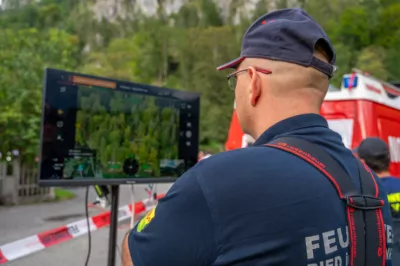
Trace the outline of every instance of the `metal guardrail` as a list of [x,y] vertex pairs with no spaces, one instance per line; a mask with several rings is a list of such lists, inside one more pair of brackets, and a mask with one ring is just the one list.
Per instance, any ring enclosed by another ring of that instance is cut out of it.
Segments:
[[54,198],[53,188],[46,187],[44,188],[39,187],[36,183],[37,179],[37,169],[23,165],[19,160],[14,160],[10,162],[0,162],[0,203],[5,204],[12,204],[16,205],[21,203],[34,202],[48,200]]

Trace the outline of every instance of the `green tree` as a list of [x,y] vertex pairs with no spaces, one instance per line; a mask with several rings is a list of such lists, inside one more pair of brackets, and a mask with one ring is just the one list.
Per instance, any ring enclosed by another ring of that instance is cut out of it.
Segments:
[[256,3],[254,12],[251,20],[255,20],[260,17],[267,13],[269,9],[269,6],[270,2],[266,0],[260,0]]
[[188,2],[188,3],[183,5],[179,10],[177,13],[172,15],[172,18],[176,27],[181,27],[186,28],[195,27],[199,25],[200,20],[198,12],[198,8],[196,4],[192,2]]
[[365,7],[360,6],[358,7],[350,8],[345,10],[342,15],[339,21],[338,25],[338,29],[336,39],[346,45],[356,50],[359,50],[367,46],[371,43],[371,32],[369,22],[369,15]]
[[390,48],[394,47],[399,44],[398,39],[398,34],[400,27],[400,3],[397,2],[379,10],[379,22],[374,30],[374,44],[381,46],[385,48]]
[[337,87],[340,87],[342,80],[343,75],[351,72],[351,71],[354,66],[352,63],[353,53],[354,53],[351,48],[339,43],[339,44],[334,45],[337,56],[336,61],[336,66],[338,66],[337,72],[336,73],[331,82]]
[[[233,108],[234,92],[228,89],[224,73],[216,72],[215,67],[239,55],[243,34],[252,21],[274,7],[285,7],[302,6],[326,30],[336,49],[338,72],[332,81],[337,87],[341,83],[342,75],[350,72],[352,67],[357,67],[383,79],[400,80],[400,29],[400,5],[398,0],[300,0],[296,1],[280,0],[275,2],[260,0],[252,8],[249,1],[230,0],[221,11],[222,3],[210,0],[185,1],[175,14],[168,13],[171,1],[159,0],[156,15],[148,16],[131,0],[119,1],[123,6],[121,16],[112,21],[95,18],[93,11],[93,1],[69,0],[47,0],[35,1],[3,0],[9,8],[0,12],[0,134],[0,151],[4,152],[16,147],[31,154],[37,145],[41,111],[40,104],[41,94],[40,87],[44,66],[49,66],[103,76],[201,93],[201,111],[200,140],[202,145],[217,146],[225,141]],[[146,105],[141,97],[129,98],[130,102],[120,97],[115,97],[111,102],[114,113],[125,112],[124,116],[108,115],[102,99],[88,93],[81,100],[82,112],[78,112],[78,123],[81,127],[77,130],[76,137],[79,144],[95,146],[101,151],[100,160],[104,166],[118,154],[118,160],[128,153],[160,159],[176,153],[177,147],[172,141],[177,129],[171,125],[171,119],[177,116],[168,109],[159,112]],[[109,138],[110,132],[117,136],[113,145]],[[110,91],[100,97],[111,97]],[[155,146],[159,144],[165,145],[160,149]],[[143,145],[147,150],[147,156],[143,150]],[[158,150],[157,156],[152,148]]]
[[369,73],[374,76],[383,80],[387,80],[388,74],[384,66],[384,64],[383,60],[385,57],[385,52],[383,48],[377,47],[367,47],[361,51],[357,59],[356,67],[364,71]]
[[223,24],[222,17],[221,19],[221,14],[218,9],[214,0],[197,0],[199,1],[200,9],[200,13],[201,13],[199,26],[207,27],[212,26],[222,26]]
[[42,92],[41,88],[44,66],[51,66],[57,68],[71,69],[75,67],[77,62],[74,58],[78,58],[77,43],[77,38],[57,29],[52,29],[41,32],[35,29],[14,30],[0,29],[0,60],[2,63],[0,67],[0,85],[2,93],[0,95],[0,151],[6,152],[12,149],[19,149],[22,155],[32,158],[37,155],[38,149],[40,126],[40,120],[42,111],[41,104]]

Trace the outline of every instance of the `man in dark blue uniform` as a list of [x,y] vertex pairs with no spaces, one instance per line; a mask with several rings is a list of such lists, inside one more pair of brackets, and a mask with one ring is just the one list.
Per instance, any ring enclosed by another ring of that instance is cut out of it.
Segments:
[[[357,236],[376,232],[368,227],[356,227],[353,218],[360,214],[358,209],[347,207],[346,203],[360,206],[352,198],[343,196],[336,181],[330,182],[327,177],[329,167],[308,152],[296,155],[274,146],[287,145],[282,142],[271,144],[284,137],[294,138],[311,143],[336,162],[348,178],[348,185],[360,190],[360,171],[365,172],[370,169],[361,169],[357,159],[343,144],[340,135],[329,129],[326,120],[318,114],[329,85],[329,79],[334,73],[335,53],[329,39],[323,30],[307,13],[300,9],[287,9],[271,12],[261,17],[253,23],[244,35],[241,57],[218,68],[235,68],[235,72],[228,76],[231,88],[235,91],[237,113],[243,130],[257,140],[251,147],[220,153],[200,162],[178,179],[154,210],[147,215],[123,240],[123,265],[143,266],[169,265],[178,266],[237,265],[278,265],[282,266],[305,265],[311,266],[346,265],[372,265],[365,262],[351,264],[351,257],[363,258],[369,254],[381,260],[376,265],[390,265],[390,252],[392,239],[390,214],[385,193],[376,190],[382,208],[369,212],[377,221],[371,225],[378,227],[379,235],[372,240],[379,241],[379,248],[368,254],[357,248],[365,242]],[[375,181],[376,176],[367,175],[377,188],[381,188],[379,181]]]
[[392,258],[394,266],[400,264],[400,178],[392,177],[389,171],[390,161],[390,152],[387,144],[381,139],[377,137],[370,137],[363,140],[360,144],[354,151],[379,177],[388,196],[388,200],[391,207],[392,216],[394,217],[393,226],[393,234],[394,236]]
[[377,137],[370,137],[363,140],[360,144],[354,151],[362,161],[364,161],[377,175],[380,179],[386,192],[387,193],[393,216],[400,219],[400,178],[392,177],[389,171],[390,161],[390,154],[388,146],[383,140]]

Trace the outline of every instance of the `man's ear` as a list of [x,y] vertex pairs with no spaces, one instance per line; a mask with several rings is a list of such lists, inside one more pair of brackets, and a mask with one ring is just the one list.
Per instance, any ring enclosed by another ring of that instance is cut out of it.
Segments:
[[248,73],[250,80],[249,86],[250,94],[250,102],[252,106],[255,106],[257,104],[258,100],[261,95],[261,82],[259,74],[254,67],[250,66],[249,68],[248,66]]

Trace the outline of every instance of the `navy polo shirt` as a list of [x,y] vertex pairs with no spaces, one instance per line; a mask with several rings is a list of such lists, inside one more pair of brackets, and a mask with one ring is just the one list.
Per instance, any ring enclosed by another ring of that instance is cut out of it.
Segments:
[[[392,194],[396,194],[396,193],[400,194],[400,178],[395,177],[391,176],[381,177],[380,179],[388,195]],[[400,196],[398,201],[399,203],[400,201]]]
[[393,177],[391,176],[386,176],[388,177],[384,177],[380,178],[381,181],[385,190],[388,195],[388,200],[391,205],[392,209],[392,216],[398,219],[400,218],[400,178]]
[[[140,229],[136,228],[130,233],[128,242],[134,266],[149,266],[168,265],[179,266],[240,265],[263,266],[272,265],[289,266],[298,265],[319,266],[348,265],[349,255],[349,238],[345,208],[345,204],[339,198],[336,191],[328,179],[312,166],[292,154],[262,145],[278,137],[289,136],[301,138],[317,144],[332,155],[354,179],[359,188],[357,164],[352,152],[343,146],[340,135],[329,129],[325,118],[315,114],[307,114],[293,117],[277,123],[262,134],[252,147],[220,153],[201,161],[177,180],[164,198],[160,200],[151,218]],[[387,246],[390,254],[392,239],[390,212],[386,201],[384,214],[387,236]],[[383,191],[380,197],[387,200]]]

